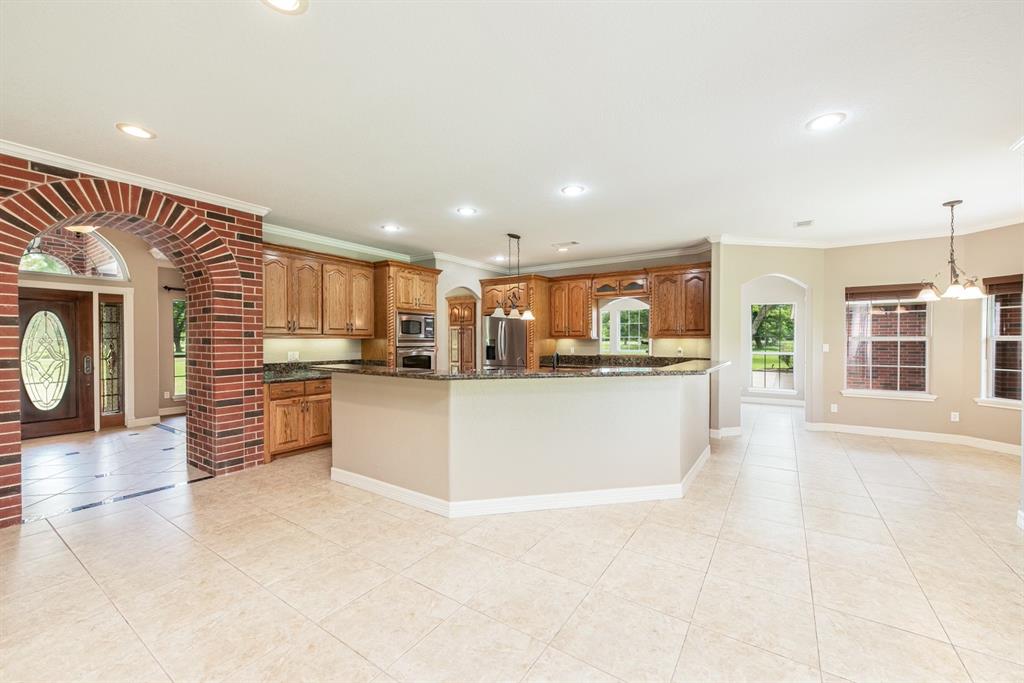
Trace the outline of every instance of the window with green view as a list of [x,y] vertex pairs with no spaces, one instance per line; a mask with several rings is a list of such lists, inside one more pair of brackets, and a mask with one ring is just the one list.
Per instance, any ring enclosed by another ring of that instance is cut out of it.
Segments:
[[754,389],[790,391],[794,390],[794,357],[795,335],[794,304],[752,304],[751,309],[751,374],[750,387]]
[[186,357],[187,335],[187,308],[185,300],[173,300],[172,306],[173,351],[174,365],[174,396],[179,397],[186,395]]

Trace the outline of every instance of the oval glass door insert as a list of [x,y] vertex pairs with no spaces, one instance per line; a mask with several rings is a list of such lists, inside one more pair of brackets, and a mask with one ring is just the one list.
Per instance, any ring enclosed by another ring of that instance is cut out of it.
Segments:
[[22,382],[31,401],[41,411],[51,410],[59,405],[67,389],[71,363],[68,339],[64,326],[56,314],[49,311],[39,311],[31,317],[26,327],[21,350],[21,364]]

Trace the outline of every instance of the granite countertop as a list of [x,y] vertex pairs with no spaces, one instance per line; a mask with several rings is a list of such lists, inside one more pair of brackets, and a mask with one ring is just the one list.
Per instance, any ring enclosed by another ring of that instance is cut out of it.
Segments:
[[[570,368],[574,367],[585,368],[620,367],[662,367],[677,364],[688,361],[710,359],[699,357],[669,356],[651,356],[643,354],[625,354],[619,355],[607,354],[603,355],[593,354],[559,354],[559,368]],[[551,367],[553,360],[553,355],[541,356],[539,363],[541,367]]]
[[385,367],[346,363],[317,365],[315,369],[331,373],[356,374],[439,381],[452,380],[542,379],[593,377],[617,377],[699,375],[709,374],[729,364],[729,361],[693,360],[660,367],[622,367],[571,368],[554,371],[550,368],[542,368],[538,370],[486,371],[480,370],[468,373],[452,373],[440,371],[389,369]]
[[[323,361],[272,363],[264,364],[263,380],[265,384],[328,379],[331,375],[330,371],[319,369],[315,366],[327,364],[345,364],[357,366],[364,366],[364,361],[358,360],[327,360]],[[365,367],[371,367],[371,362],[367,360]]]

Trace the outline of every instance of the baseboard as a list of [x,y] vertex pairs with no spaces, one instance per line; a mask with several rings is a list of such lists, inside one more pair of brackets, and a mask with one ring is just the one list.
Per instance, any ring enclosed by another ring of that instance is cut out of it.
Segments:
[[447,517],[452,518],[554,509],[681,498],[710,456],[710,446],[707,446],[687,474],[679,483],[671,484],[570,492],[461,501],[447,501],[425,494],[335,467],[331,468],[331,480],[346,484]]
[[741,397],[741,403],[789,406],[804,407],[804,401],[799,399],[793,399],[781,398],[769,396],[745,395]]
[[719,439],[727,437],[738,436],[742,434],[742,427],[725,427],[727,428],[715,429],[710,429],[710,437],[714,439]]
[[846,433],[925,441],[968,446],[1007,454],[1021,456],[1021,445],[995,441],[966,435],[896,429],[870,426],[852,425],[833,423],[813,423],[807,422],[804,427],[810,431],[820,431]]
[[158,416],[166,416],[184,414],[186,413],[186,406],[174,406],[170,407],[160,408],[158,412]]
[[160,421],[160,415],[140,418],[135,418],[130,420],[126,419],[124,424],[128,428],[134,428],[158,424]]

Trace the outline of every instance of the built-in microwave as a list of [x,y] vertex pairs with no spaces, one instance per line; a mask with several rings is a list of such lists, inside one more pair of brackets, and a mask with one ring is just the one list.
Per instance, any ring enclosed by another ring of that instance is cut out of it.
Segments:
[[431,371],[435,370],[436,356],[436,351],[435,347],[418,346],[408,346],[406,347],[397,347],[396,352],[397,360],[396,365],[398,370],[427,370]]
[[435,345],[435,317],[431,315],[404,313],[397,313],[396,320],[396,345]]

